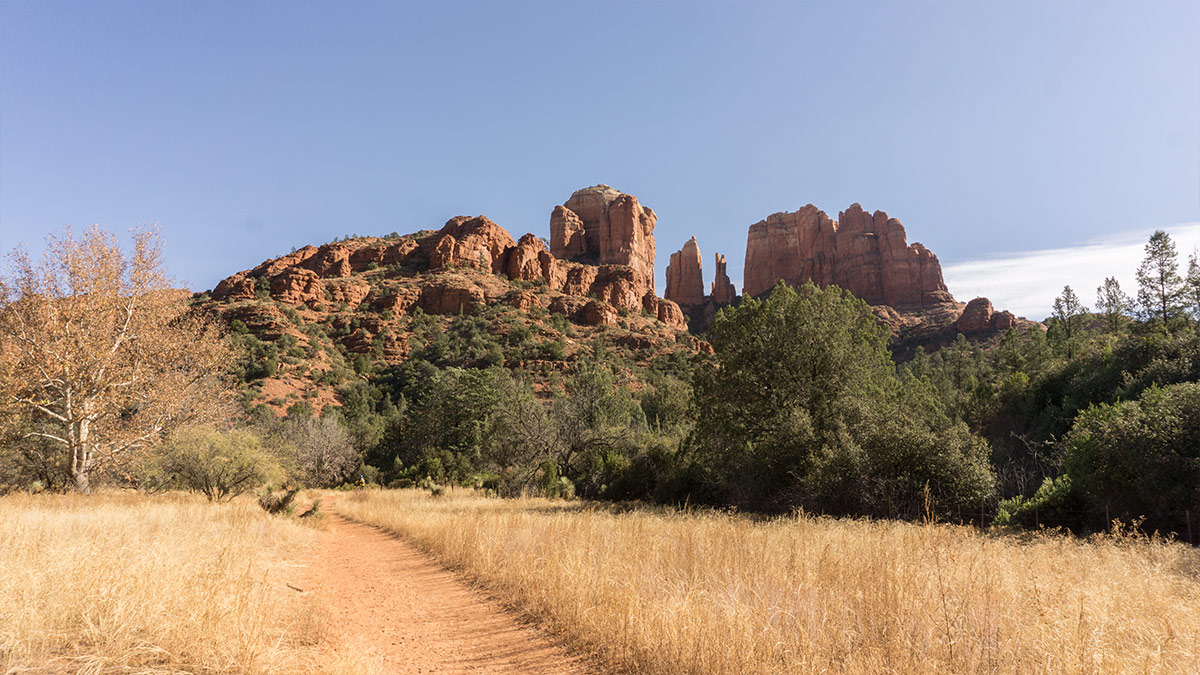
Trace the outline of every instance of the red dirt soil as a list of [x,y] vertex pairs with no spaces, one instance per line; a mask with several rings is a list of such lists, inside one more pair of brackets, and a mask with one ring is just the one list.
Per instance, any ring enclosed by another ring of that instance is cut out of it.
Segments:
[[523,624],[496,603],[483,597],[409,543],[375,528],[329,513],[329,529],[322,534],[321,548],[303,583],[330,601],[330,631],[344,649],[361,649],[382,660],[384,673],[558,674],[579,675],[589,672],[578,657],[572,657],[533,627]]

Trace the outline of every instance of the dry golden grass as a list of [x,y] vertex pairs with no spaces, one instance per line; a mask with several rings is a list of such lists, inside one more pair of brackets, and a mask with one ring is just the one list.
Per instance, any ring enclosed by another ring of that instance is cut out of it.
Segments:
[[157,672],[288,673],[317,670],[332,662],[335,670],[355,671],[321,644],[323,630],[320,599],[288,589],[287,581],[315,544],[315,531],[291,520],[268,517],[250,498],[215,505],[189,495],[112,494],[88,496],[13,496],[0,499],[0,672]]
[[990,536],[962,527],[796,517],[762,521],[721,514],[635,510],[623,514],[583,504],[538,500],[498,501],[456,492],[436,500],[419,491],[358,493],[340,503],[340,513],[393,530],[479,580],[500,597],[545,621],[550,627],[619,670],[648,673],[1200,673],[1200,554],[1181,545],[1123,537],[1085,541],[1050,535],[1025,538]]

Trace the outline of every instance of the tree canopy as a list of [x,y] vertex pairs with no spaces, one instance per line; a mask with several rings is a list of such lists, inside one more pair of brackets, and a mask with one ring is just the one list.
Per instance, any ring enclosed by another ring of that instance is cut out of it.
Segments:
[[225,385],[222,378],[231,357],[217,327],[206,318],[189,311],[189,293],[173,289],[162,267],[161,243],[154,229],[134,231],[131,253],[124,254],[114,235],[94,226],[77,235],[70,230],[48,236],[40,260],[20,248],[11,254],[8,274],[0,279],[0,412],[8,433],[24,438],[40,438],[65,455],[65,469],[77,490],[89,491],[92,473],[99,468],[116,469],[120,460],[184,424],[221,415]]

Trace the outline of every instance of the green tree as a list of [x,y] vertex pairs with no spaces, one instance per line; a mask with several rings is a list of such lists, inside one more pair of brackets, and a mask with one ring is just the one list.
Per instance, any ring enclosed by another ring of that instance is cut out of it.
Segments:
[[199,492],[212,501],[226,500],[283,476],[279,460],[265,449],[258,435],[248,430],[233,430],[222,432],[210,427],[193,427],[180,430],[171,435],[152,464],[158,474],[160,480],[171,486]]
[[1180,315],[1183,309],[1183,280],[1179,275],[1177,254],[1175,246],[1167,233],[1159,229],[1151,237],[1145,248],[1145,256],[1136,273],[1139,286],[1138,301],[1145,320],[1159,323],[1164,331],[1169,331],[1171,323]]
[[1105,317],[1105,324],[1109,332],[1116,333],[1120,328],[1124,316],[1131,311],[1133,304],[1129,297],[1124,293],[1115,277],[1107,277],[1102,285],[1097,288],[1097,311]]
[[1187,274],[1185,278],[1185,285],[1183,294],[1185,307],[1192,315],[1196,322],[1200,326],[1200,258],[1195,250],[1189,257]]
[[757,508],[778,509],[798,506],[831,512],[915,516],[921,512],[926,485],[943,514],[990,497],[993,482],[986,461],[986,444],[946,418],[929,384],[912,378],[903,383],[897,378],[886,346],[888,333],[862,301],[835,287],[820,289],[808,283],[796,290],[781,282],[766,300],[749,299],[740,306],[721,310],[709,333],[716,355],[696,373],[696,430],[691,446],[720,499]]
[[1067,360],[1073,359],[1078,348],[1078,343],[1083,332],[1088,310],[1081,302],[1071,287],[1068,285],[1063,288],[1062,294],[1055,299],[1050,322],[1050,328],[1054,337],[1054,341],[1065,353]]
[[1200,381],[1147,389],[1138,400],[1095,406],[1080,414],[1066,439],[1067,451],[1066,470],[1074,487],[1091,509],[1093,523],[1102,522],[1105,516],[1129,520],[1145,516],[1147,527],[1180,532],[1185,526],[1185,513],[1200,506]]

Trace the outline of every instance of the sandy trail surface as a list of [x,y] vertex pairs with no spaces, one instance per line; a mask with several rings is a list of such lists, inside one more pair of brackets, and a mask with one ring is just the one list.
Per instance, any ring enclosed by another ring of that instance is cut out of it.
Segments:
[[329,512],[329,529],[323,533],[320,551],[300,582],[330,600],[330,629],[341,648],[361,652],[381,661],[384,673],[584,674],[590,671],[579,658],[570,656],[534,627],[525,624],[476,591],[407,542],[382,531]]

